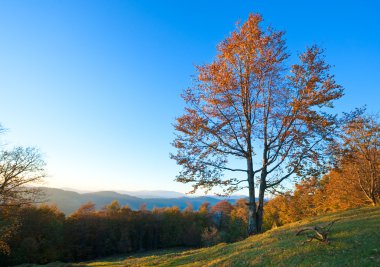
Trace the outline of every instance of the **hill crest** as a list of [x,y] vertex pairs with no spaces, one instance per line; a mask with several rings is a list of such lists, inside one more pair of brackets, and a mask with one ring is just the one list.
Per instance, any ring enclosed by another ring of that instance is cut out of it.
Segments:
[[[190,203],[196,211],[204,202],[208,202],[212,205],[214,205],[223,199],[227,199],[231,204],[235,204],[236,198],[224,198],[208,196],[197,196],[189,197],[185,195],[183,196],[170,198],[158,197],[146,198],[138,197],[113,191],[104,191],[80,193],[64,189],[44,187],[40,187],[45,194],[44,203],[47,204],[54,204],[63,212],[68,215],[74,212],[82,205],[88,202],[93,202],[98,210],[106,205],[110,204],[112,201],[117,200],[121,206],[127,205],[132,209],[137,210],[144,204],[146,204],[146,208],[150,210],[155,207],[159,208],[176,206],[182,209],[186,208]],[[171,190],[166,192],[172,192]]]

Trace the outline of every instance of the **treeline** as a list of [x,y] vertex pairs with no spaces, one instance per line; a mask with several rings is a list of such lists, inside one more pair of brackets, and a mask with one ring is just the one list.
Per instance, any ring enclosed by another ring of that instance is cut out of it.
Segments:
[[[55,207],[46,205],[36,206],[31,205],[22,207],[2,210],[2,218],[7,218],[9,229],[13,232],[6,241],[9,247],[0,257],[0,265],[5,266],[26,263],[37,263],[42,264],[54,261],[71,261],[86,260],[116,254],[172,247],[197,247],[213,245],[220,242],[232,242],[246,238],[247,219],[245,200],[240,200],[233,206],[227,201],[222,201],[212,207],[208,203],[204,203],[198,211],[194,211],[190,205],[183,212],[176,207],[154,209],[150,211],[142,207],[138,211],[131,210],[128,206],[122,207],[115,201],[98,212],[93,203],[88,203],[82,206],[74,213],[67,217]],[[2,226],[6,225],[3,219]]]
[[301,182],[295,185],[295,190],[286,192],[276,197],[267,203],[265,207],[265,223],[267,228],[273,225],[281,225],[308,217],[312,216],[321,215],[326,213],[368,205],[376,206],[380,204],[380,124],[375,116],[361,116],[350,122],[344,127],[339,146],[334,147],[335,161],[334,167],[325,175],[320,180],[316,177],[312,177],[301,180]]

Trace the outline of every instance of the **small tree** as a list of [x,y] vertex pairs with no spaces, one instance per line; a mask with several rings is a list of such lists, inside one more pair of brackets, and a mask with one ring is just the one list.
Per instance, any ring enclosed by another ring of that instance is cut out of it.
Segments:
[[35,187],[31,187],[29,186],[42,181],[45,176],[44,168],[45,164],[38,150],[34,148],[28,148],[18,147],[8,151],[9,150],[0,151],[0,206],[18,206],[36,202],[41,195],[41,191]]
[[[324,60],[322,50],[314,45],[299,57],[300,62],[289,67],[286,65],[289,55],[286,50],[283,32],[263,28],[259,25],[262,20],[260,15],[250,15],[248,20],[218,46],[218,55],[212,63],[197,67],[198,73],[194,86],[184,92],[183,97],[187,104],[184,115],[178,118],[175,127],[177,134],[173,144],[177,149],[177,153],[170,156],[183,168],[176,180],[183,183],[192,183],[194,190],[201,189],[209,190],[216,186],[223,186],[226,194],[248,187],[249,196],[248,205],[249,209],[248,234],[262,232],[264,198],[265,192],[278,186],[285,180],[295,175],[316,174],[317,167],[323,166],[324,150],[333,136],[336,125],[336,117],[326,112],[332,105],[332,101],[342,96],[342,88],[335,83],[333,76],[329,74],[330,67]],[[258,202],[256,202],[255,187],[258,187]]]
[[[41,190],[35,187],[30,187],[30,186],[42,181],[45,176],[44,169],[45,164],[38,150],[34,148],[29,148],[17,147],[11,150],[0,149],[0,253],[10,253],[10,249],[8,245],[8,240],[15,232],[19,226],[18,218],[16,216],[13,208],[36,202],[42,195]],[[5,130],[0,126],[0,134]]]
[[361,116],[349,122],[344,128],[343,142],[342,147],[341,164],[340,168],[343,176],[347,177],[347,181],[353,180],[358,188],[360,189],[367,199],[372,205],[380,205],[380,123],[377,121],[375,116]]

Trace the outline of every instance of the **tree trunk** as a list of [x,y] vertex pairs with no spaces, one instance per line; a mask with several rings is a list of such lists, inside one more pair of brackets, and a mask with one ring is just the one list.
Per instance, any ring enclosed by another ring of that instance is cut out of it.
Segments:
[[249,209],[248,220],[248,235],[253,235],[257,233],[257,225],[256,220],[257,222],[256,205],[255,201],[254,192],[253,195],[250,191],[249,197],[249,201],[248,205]]
[[373,194],[371,196],[372,204],[373,206],[377,206],[378,205],[376,196]]
[[265,178],[266,174],[262,175],[264,174],[262,172],[259,190],[259,196],[257,210],[257,220],[256,225],[257,229],[257,233],[261,233],[262,232],[263,218],[264,212],[263,214],[264,206],[264,197],[266,186]]
[[248,173],[249,195],[249,203],[247,204],[249,209],[248,218],[248,235],[253,235],[257,233],[257,222],[256,203],[255,194],[254,177],[252,159],[248,157],[247,161]]

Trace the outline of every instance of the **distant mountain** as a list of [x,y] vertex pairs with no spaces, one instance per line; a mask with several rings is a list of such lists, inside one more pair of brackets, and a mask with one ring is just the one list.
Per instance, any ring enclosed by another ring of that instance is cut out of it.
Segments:
[[[117,200],[120,204],[122,206],[128,205],[131,209],[138,210],[142,204],[146,204],[146,208],[150,210],[155,207],[159,208],[176,206],[182,209],[186,208],[190,203],[196,211],[199,208],[203,202],[209,202],[212,206],[219,202],[222,198],[218,197],[210,197],[206,196],[194,197],[180,196],[181,193],[166,191],[141,191],[144,192],[171,192],[171,194],[179,197],[164,198],[159,194],[160,197],[145,198],[133,196],[128,194],[123,194],[111,191],[105,191],[86,193],[81,193],[55,188],[41,187],[45,194],[44,204],[56,204],[61,211],[68,215],[74,212],[82,205],[90,201],[94,203],[97,209],[100,209],[106,205],[110,204],[112,201]],[[232,205],[237,200],[234,198],[226,198]],[[146,194],[147,197],[150,194]]]
[[63,188],[59,188],[66,191],[71,191],[76,192],[81,194],[84,193],[89,193],[94,191],[88,190],[83,190],[67,187],[61,187]]
[[118,193],[125,194],[141,198],[175,198],[186,197],[186,195],[182,193],[174,191],[158,190],[151,190],[153,191],[145,190],[142,190],[138,191],[117,191]]

